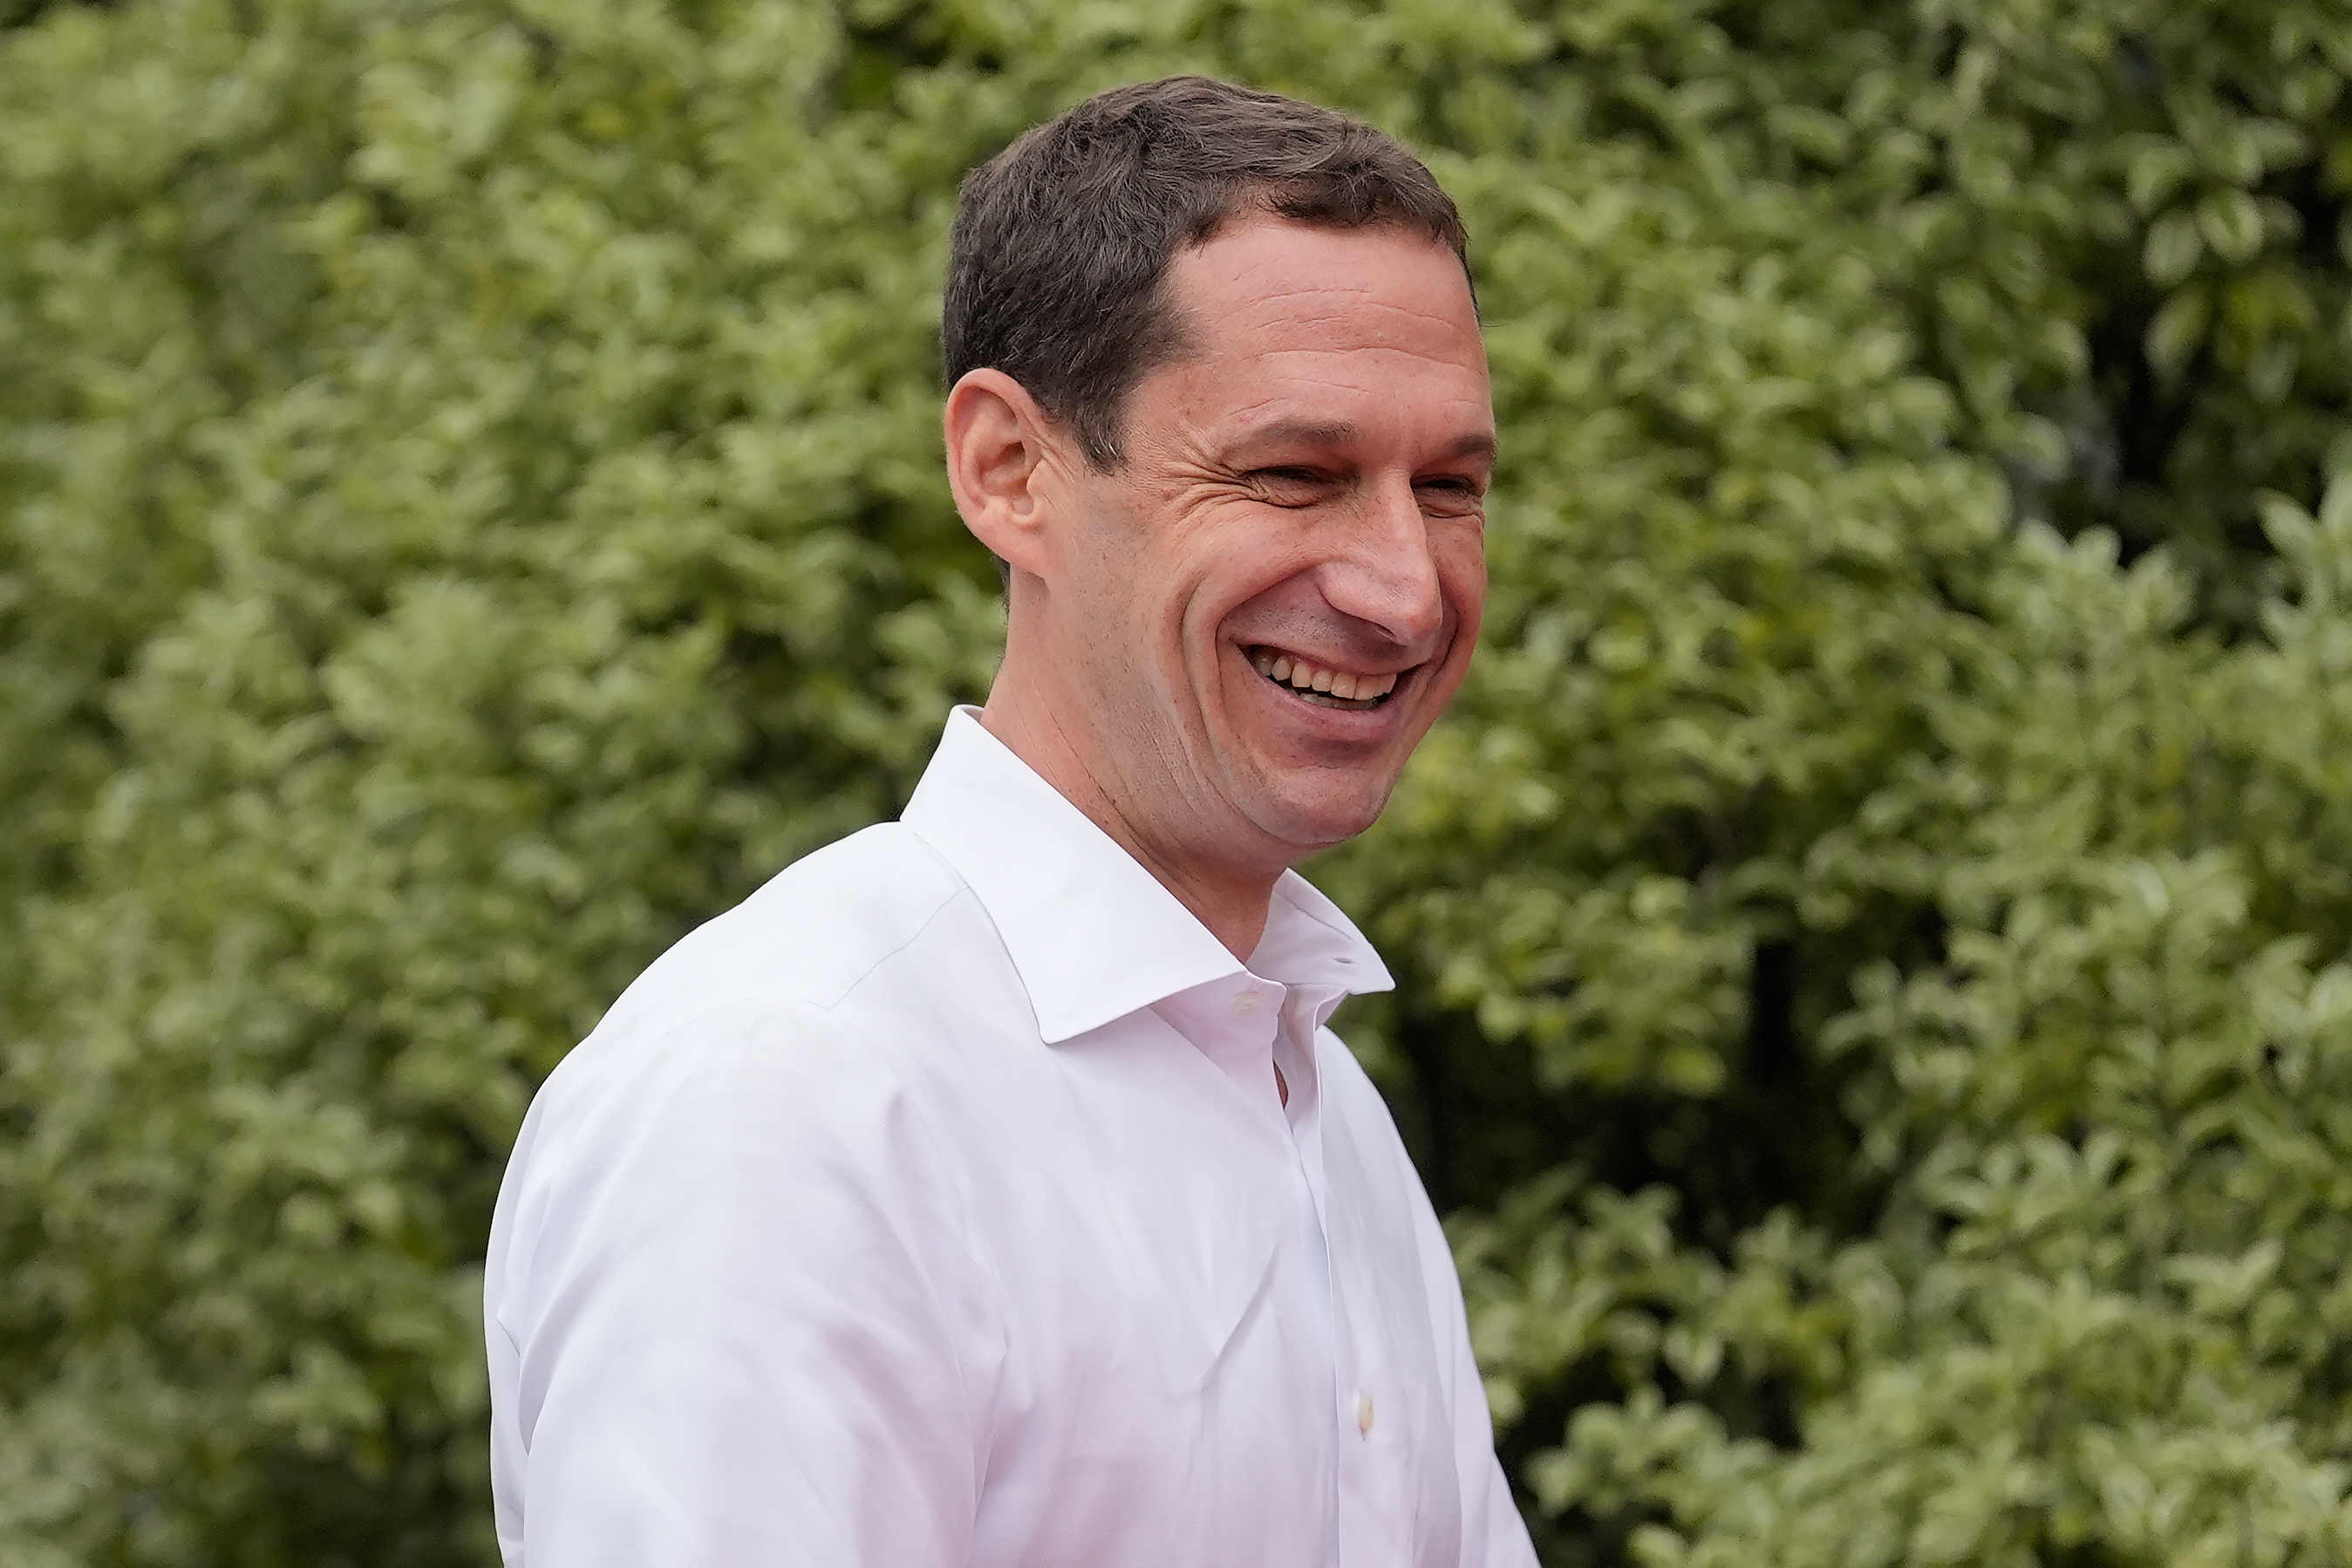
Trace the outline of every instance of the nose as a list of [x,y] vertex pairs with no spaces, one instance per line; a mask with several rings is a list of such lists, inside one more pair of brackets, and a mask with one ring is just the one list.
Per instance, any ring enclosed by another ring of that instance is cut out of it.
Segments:
[[1446,616],[1444,591],[1429,524],[1409,479],[1401,477],[1369,489],[1360,512],[1348,521],[1344,541],[1318,572],[1318,584],[1328,605],[1343,615],[1378,629],[1403,656],[1417,660],[1433,653]]

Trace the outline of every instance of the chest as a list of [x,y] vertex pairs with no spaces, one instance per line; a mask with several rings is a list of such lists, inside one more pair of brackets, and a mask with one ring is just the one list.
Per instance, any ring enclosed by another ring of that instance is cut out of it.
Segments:
[[994,1077],[977,1110],[1003,1135],[976,1139],[964,1157],[979,1243],[1005,1315],[984,1486],[979,1563],[1027,1568],[1266,1564],[1268,1568],[1450,1566],[1461,1535],[1443,1347],[1433,1323],[1431,1281],[1414,1226],[1414,1194],[1384,1146],[1328,1106],[1319,1124],[1319,1196],[1298,1142],[1179,1037],[1144,1019],[1027,1057]]

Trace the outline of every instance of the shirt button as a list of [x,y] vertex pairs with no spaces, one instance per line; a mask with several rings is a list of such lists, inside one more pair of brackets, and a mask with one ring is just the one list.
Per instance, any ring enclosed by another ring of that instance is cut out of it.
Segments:
[[1254,987],[1238,992],[1233,998],[1230,1004],[1231,1010],[1235,1016],[1246,1016],[1258,1010],[1264,1000],[1262,994]]
[[1355,1396],[1355,1415],[1360,1433],[1368,1434],[1374,1425],[1375,1415],[1373,1401],[1368,1394],[1359,1390]]

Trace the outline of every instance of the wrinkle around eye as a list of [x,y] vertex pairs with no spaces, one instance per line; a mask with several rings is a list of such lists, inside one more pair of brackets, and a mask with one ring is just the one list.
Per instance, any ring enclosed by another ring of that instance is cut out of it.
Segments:
[[1285,508],[1305,508],[1327,500],[1340,488],[1338,480],[1300,468],[1256,469],[1242,477],[1242,487],[1253,499]]
[[1483,490],[1476,487],[1439,484],[1415,487],[1424,510],[1438,516],[1483,520],[1486,509],[1486,498]]

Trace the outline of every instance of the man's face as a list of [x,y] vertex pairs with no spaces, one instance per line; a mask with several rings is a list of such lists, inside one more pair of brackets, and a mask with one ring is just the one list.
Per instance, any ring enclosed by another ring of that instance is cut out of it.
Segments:
[[1190,352],[1149,374],[1129,395],[1118,470],[1076,476],[1076,522],[1053,610],[1087,733],[1073,737],[1130,834],[1158,858],[1212,858],[1237,866],[1284,865],[1369,827],[1385,804],[1410,753],[1459,686],[1472,654],[1485,596],[1483,499],[1494,458],[1494,426],[1484,350],[1463,268],[1448,249],[1405,229],[1326,230],[1268,218],[1240,223],[1171,264],[1170,300],[1186,325]]

